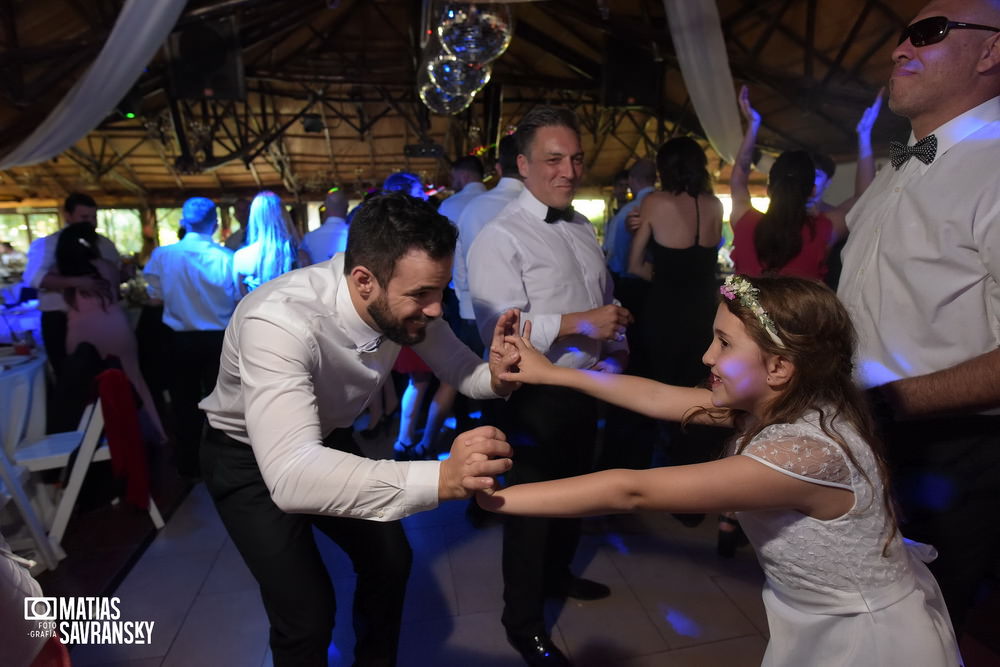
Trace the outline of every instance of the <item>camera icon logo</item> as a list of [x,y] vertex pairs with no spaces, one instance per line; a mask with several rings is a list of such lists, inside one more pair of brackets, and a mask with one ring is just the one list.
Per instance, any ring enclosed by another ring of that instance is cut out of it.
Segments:
[[30,621],[49,621],[56,620],[57,614],[57,598],[53,597],[26,597],[24,600],[24,619]]

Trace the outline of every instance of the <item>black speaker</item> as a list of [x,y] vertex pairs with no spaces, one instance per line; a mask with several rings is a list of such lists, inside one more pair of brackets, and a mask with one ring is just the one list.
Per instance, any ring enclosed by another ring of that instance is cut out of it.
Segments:
[[230,100],[246,100],[246,89],[238,29],[234,16],[222,19],[198,22],[181,28],[170,35],[167,44],[171,88],[175,97],[196,99],[207,98]]
[[602,105],[608,107],[646,107],[657,108],[660,103],[663,81],[663,71],[662,62],[657,62],[649,52],[626,43],[610,40],[606,43],[602,87]]

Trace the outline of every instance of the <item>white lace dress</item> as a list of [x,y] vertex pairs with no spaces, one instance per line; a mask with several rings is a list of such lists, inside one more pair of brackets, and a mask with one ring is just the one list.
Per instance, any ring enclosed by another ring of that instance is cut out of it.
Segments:
[[768,426],[741,453],[783,473],[806,481],[854,491],[855,504],[847,514],[833,520],[818,520],[790,510],[738,512],[739,519],[756,552],[767,579],[763,594],[771,636],[763,662],[764,666],[949,667],[962,663],[940,590],[925,564],[937,555],[931,547],[894,537],[887,557],[882,555],[886,532],[881,485],[872,452],[855,430],[838,421],[838,433],[847,443],[861,470],[853,465],[840,447],[820,429],[816,413],[796,423]]

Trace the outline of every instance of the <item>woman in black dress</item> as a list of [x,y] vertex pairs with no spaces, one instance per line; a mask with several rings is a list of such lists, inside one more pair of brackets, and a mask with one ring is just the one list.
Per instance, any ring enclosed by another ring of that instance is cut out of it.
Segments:
[[[650,377],[660,382],[682,386],[695,386],[703,383],[709,374],[701,358],[712,342],[712,327],[718,303],[717,250],[721,239],[723,206],[713,193],[704,150],[695,140],[680,136],[667,142],[658,150],[656,162],[662,191],[649,194],[643,201],[638,213],[639,222],[630,251],[629,272],[652,282],[642,320],[641,342]],[[683,428],[673,422],[661,425],[667,439],[670,464],[679,465],[708,461],[717,457],[726,434],[718,429],[694,425]],[[693,525],[701,521],[704,515],[677,515],[682,522]]]

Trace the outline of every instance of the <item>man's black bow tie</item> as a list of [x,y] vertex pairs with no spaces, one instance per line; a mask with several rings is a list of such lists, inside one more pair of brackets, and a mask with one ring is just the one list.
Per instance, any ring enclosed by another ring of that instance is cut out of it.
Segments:
[[917,142],[912,146],[907,146],[897,141],[890,142],[889,149],[890,161],[893,167],[897,170],[908,161],[910,157],[915,157],[925,164],[931,164],[935,158],[937,149],[937,140],[935,135],[931,134]]
[[554,223],[560,220],[571,221],[574,216],[574,210],[572,206],[568,206],[567,208],[563,209],[548,207],[548,211],[544,219],[545,223]]

